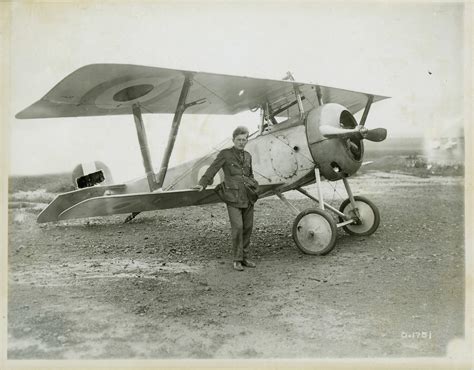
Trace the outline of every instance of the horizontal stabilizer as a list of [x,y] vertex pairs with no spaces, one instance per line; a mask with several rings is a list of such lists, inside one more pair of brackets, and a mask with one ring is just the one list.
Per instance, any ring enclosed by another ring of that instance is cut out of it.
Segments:
[[85,200],[96,197],[100,197],[107,191],[116,192],[120,193],[125,191],[127,185],[123,184],[115,184],[117,185],[101,186],[94,186],[59,194],[39,215],[37,219],[38,223],[50,222],[57,221],[60,214],[67,209]]

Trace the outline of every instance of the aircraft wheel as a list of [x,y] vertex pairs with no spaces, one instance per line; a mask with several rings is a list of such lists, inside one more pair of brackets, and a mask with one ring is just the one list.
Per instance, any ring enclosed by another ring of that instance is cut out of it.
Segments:
[[307,254],[318,255],[324,255],[328,253],[334,248],[337,234],[337,228],[336,223],[329,213],[323,210],[314,208],[307,209],[298,214],[294,221],[292,230],[293,238],[296,244],[301,251]]
[[[349,224],[343,227],[343,228],[348,234],[362,236],[367,236],[373,234],[377,229],[380,223],[380,215],[377,207],[370,201],[364,197],[359,196],[355,196],[354,199],[360,215],[361,224]],[[342,203],[339,209],[341,212],[350,217],[354,217],[354,211],[349,199],[345,199]],[[341,218],[340,217],[340,222],[346,221]]]

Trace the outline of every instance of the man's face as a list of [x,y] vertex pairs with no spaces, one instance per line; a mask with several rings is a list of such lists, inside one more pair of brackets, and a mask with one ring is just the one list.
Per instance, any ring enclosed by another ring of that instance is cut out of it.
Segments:
[[233,139],[234,147],[239,150],[243,150],[247,143],[248,139],[248,135],[246,134],[242,134],[238,135]]

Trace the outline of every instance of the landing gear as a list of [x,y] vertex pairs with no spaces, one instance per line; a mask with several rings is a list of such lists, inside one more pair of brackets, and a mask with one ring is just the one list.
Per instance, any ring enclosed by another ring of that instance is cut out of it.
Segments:
[[[353,223],[343,226],[343,228],[348,234],[362,236],[367,236],[373,234],[378,228],[380,221],[380,215],[378,209],[372,202],[365,198],[360,196],[354,196],[355,207],[352,205],[350,199],[344,200],[339,209],[343,213],[345,214],[348,219],[355,219]],[[346,221],[342,217],[338,217],[340,222]],[[356,215],[355,208],[358,209],[358,216]]]
[[[324,255],[328,253],[335,247],[337,232],[337,228],[343,228],[348,234],[362,236],[372,235],[377,229],[380,223],[380,215],[378,209],[372,202],[365,198],[360,196],[353,196],[347,178],[342,179],[348,195],[348,199],[344,200],[339,209],[334,208],[323,200],[319,170],[317,167],[315,173],[316,183],[318,191],[318,198],[314,197],[302,188],[297,188],[296,190],[318,203],[319,207],[307,209],[301,212],[285,198],[283,194],[275,193],[293,212],[296,216],[293,224],[292,233],[293,238],[298,248],[303,252],[307,254],[318,255]],[[337,218],[339,223],[335,224]]]
[[292,233],[294,241],[300,250],[307,254],[318,255],[324,255],[330,252],[335,246],[337,231],[336,223],[330,214],[323,210],[315,208],[303,210],[294,220]]

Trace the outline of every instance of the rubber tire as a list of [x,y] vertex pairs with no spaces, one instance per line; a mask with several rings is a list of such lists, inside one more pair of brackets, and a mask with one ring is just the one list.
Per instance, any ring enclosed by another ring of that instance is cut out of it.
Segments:
[[[348,228],[349,225],[343,226],[344,231],[350,235],[363,236],[367,236],[372,234],[378,229],[380,222],[380,214],[378,209],[371,201],[364,197],[360,196],[354,196],[354,200],[360,202],[366,203],[371,209],[374,214],[374,220],[373,224],[370,229],[364,232],[360,233],[357,232]],[[350,203],[350,199],[346,199],[340,204],[339,211],[343,213],[346,206]],[[339,222],[347,221],[340,217],[339,218]]]
[[[323,210],[316,208],[311,208],[302,211],[298,214],[293,223],[292,234],[294,241],[297,246],[303,253],[313,255],[326,255],[335,247],[337,234],[337,226],[335,221],[331,215],[327,212]],[[298,224],[302,218],[309,214],[317,214],[325,218],[328,222],[332,233],[330,241],[326,247],[321,250],[316,252],[311,250],[306,249],[299,241],[297,235],[297,231]]]

